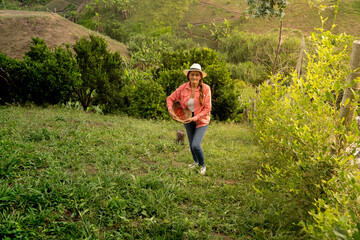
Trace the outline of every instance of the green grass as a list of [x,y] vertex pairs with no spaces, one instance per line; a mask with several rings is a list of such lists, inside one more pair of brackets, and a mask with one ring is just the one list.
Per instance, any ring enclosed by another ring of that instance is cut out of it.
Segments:
[[211,122],[203,142],[203,147],[206,157],[207,171],[206,176],[200,176],[199,169],[191,170],[186,166],[192,162],[188,146],[174,143],[176,131],[184,127],[174,122],[136,119],[125,116],[110,115],[104,116],[65,108],[35,108],[1,107],[0,115],[0,239],[17,239],[278,239],[294,239],[299,229],[293,230],[281,216],[276,197],[256,194],[252,186],[256,179],[256,172],[261,166],[264,159],[249,126]]

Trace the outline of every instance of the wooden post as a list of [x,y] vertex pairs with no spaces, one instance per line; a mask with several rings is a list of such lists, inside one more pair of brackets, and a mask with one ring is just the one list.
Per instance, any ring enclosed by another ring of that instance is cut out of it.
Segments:
[[[355,97],[354,93],[360,90],[360,81],[358,81],[351,87],[346,89],[344,93],[341,105],[340,112],[340,119],[343,120],[343,124],[346,126],[350,123],[351,123],[354,118],[354,115],[356,111],[357,107],[357,102],[355,101]],[[353,44],[351,58],[350,63],[351,67],[351,71],[352,71],[348,78],[349,83],[360,76],[360,40],[356,40]]]
[[299,56],[297,64],[295,69],[297,73],[297,77],[300,78],[301,75],[303,54],[305,49],[305,42],[304,35],[302,35],[301,47]]

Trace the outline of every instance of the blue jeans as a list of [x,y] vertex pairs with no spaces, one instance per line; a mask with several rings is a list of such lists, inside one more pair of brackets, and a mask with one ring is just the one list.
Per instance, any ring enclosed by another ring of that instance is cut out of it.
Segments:
[[200,167],[201,166],[205,166],[205,161],[203,151],[200,145],[204,136],[205,133],[208,127],[208,125],[198,128],[196,128],[196,123],[194,122],[190,122],[192,123],[184,124],[187,134],[191,151],[193,158],[194,162],[198,163]]

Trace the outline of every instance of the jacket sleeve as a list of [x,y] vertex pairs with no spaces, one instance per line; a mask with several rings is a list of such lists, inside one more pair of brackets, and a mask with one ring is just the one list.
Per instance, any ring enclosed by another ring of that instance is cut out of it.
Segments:
[[205,90],[204,94],[205,94],[204,102],[204,106],[201,111],[201,112],[194,116],[194,120],[197,121],[200,119],[210,115],[212,105],[211,100],[211,90],[209,86],[207,85],[205,85],[206,90]]
[[168,110],[171,110],[173,106],[174,101],[176,101],[180,100],[181,95],[181,91],[183,87],[184,86],[182,86],[178,87],[169,97],[168,95],[166,102],[167,100],[167,106]]

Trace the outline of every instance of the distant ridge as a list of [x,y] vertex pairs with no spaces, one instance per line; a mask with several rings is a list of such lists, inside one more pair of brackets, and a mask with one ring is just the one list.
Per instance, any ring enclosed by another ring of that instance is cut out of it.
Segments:
[[129,56],[127,48],[124,44],[116,41],[108,37],[88,29],[80,25],[74,23],[54,13],[34,11],[1,10],[0,11],[0,51],[13,58],[20,59],[24,56],[25,52],[29,51],[32,37],[38,37],[44,39],[48,47],[63,46],[66,44],[70,44],[71,48],[81,37],[91,34],[102,36],[108,44],[108,49],[112,52],[119,51],[124,58],[128,58]]

